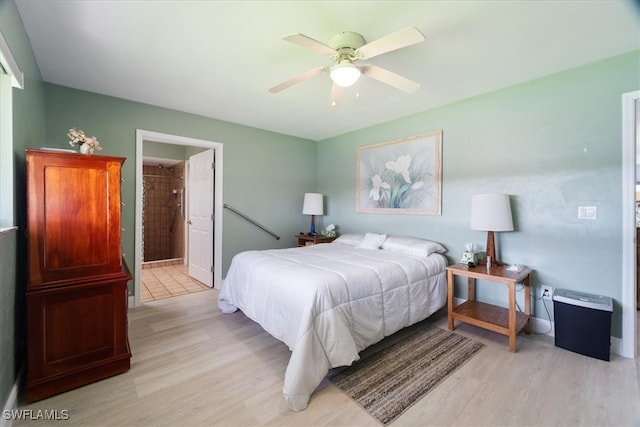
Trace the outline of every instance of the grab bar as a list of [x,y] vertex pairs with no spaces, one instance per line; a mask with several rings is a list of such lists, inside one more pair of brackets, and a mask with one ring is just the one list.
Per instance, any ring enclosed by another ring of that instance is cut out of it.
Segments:
[[270,230],[249,217],[236,209],[230,205],[225,203],[223,207],[230,210],[249,222],[253,224],[272,236],[278,241],[281,237]]

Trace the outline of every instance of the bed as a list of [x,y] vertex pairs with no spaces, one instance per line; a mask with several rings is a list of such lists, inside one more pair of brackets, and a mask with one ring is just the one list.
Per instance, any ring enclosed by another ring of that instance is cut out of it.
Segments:
[[446,249],[436,242],[409,237],[365,233],[342,235],[332,243],[296,248],[241,252],[234,257],[219,294],[218,307],[225,313],[231,313],[239,309],[248,317],[258,323],[275,338],[284,342],[292,352],[285,374],[283,394],[291,410],[298,411],[306,408],[311,395],[331,368],[350,365],[359,358],[360,351],[403,328],[423,320],[444,306],[446,301],[446,259],[442,254]]

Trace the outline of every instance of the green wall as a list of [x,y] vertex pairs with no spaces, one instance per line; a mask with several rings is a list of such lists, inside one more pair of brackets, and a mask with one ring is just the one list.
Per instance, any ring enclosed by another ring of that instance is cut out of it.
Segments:
[[26,278],[26,243],[24,236],[26,221],[26,206],[24,168],[24,149],[44,139],[45,125],[44,93],[40,73],[20,16],[13,1],[0,0],[0,28],[14,58],[24,74],[24,89],[13,89],[13,107],[14,197],[15,222],[19,227],[18,231],[0,237],[0,310],[2,314],[0,330],[0,402],[4,407],[14,385],[17,381],[20,369],[25,366],[26,340],[25,292]]
[[[458,262],[464,244],[471,241],[485,247],[486,233],[469,230],[470,201],[472,194],[497,192],[511,194],[515,231],[496,235],[503,262],[523,264],[534,269],[533,283],[605,295],[615,298],[613,335],[620,337],[621,327],[621,196],[621,94],[640,88],[640,53],[634,52],[592,64],[525,83],[319,142],[318,149],[318,190],[327,196],[328,214],[322,218],[323,224],[336,223],[342,232],[376,232],[419,236],[441,242],[448,248],[449,262]],[[439,129],[443,130],[443,159],[442,216],[368,214],[355,212],[356,148]],[[508,300],[506,292],[492,284],[480,283],[478,298],[503,304]],[[577,220],[578,206],[597,206],[598,220]],[[535,302],[535,316],[547,320],[547,315],[540,302]],[[462,285],[458,284],[456,295],[465,297]]]
[[304,193],[316,189],[316,142],[203,117],[45,83],[47,146],[68,148],[67,128],[77,127],[98,138],[103,148],[100,154],[123,156],[128,158],[123,167],[123,226],[126,230],[123,235],[123,245],[128,263],[133,270],[135,205],[135,136],[138,129],[213,141],[223,144],[224,160],[223,194],[224,203],[228,203],[280,235],[282,240],[276,240],[226,209],[223,213],[223,278],[234,254],[243,250],[294,246],[294,234],[306,228],[306,218],[300,213]]
[[20,290],[16,285],[16,250],[17,232],[13,231],[0,233],[0,397],[3,408],[9,396],[22,366],[23,354],[19,350],[18,343],[21,339],[24,347],[24,328],[20,331],[16,331],[16,325],[18,325],[16,308],[17,294]]
[[187,160],[188,156],[186,154],[185,146],[149,141],[143,141],[143,157],[149,157],[176,160]]

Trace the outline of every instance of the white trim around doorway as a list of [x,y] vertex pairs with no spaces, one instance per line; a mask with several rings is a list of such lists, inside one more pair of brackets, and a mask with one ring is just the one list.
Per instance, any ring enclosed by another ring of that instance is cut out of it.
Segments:
[[213,244],[214,256],[214,266],[213,279],[214,287],[220,287],[222,279],[222,257],[223,181],[223,144],[216,142],[138,129],[136,129],[136,155],[135,159],[136,179],[135,219],[134,292],[133,299],[130,296],[129,307],[136,307],[141,305],[141,279],[142,247],[142,213],[143,157],[143,141],[150,141],[178,145],[203,147],[215,150],[216,165],[214,173],[214,240]]
[[636,195],[635,191],[636,177],[636,103],[640,98],[640,90],[623,94],[622,100],[622,231],[622,338],[618,352],[622,356],[634,359],[637,355],[637,341],[636,276],[636,236],[635,203]]

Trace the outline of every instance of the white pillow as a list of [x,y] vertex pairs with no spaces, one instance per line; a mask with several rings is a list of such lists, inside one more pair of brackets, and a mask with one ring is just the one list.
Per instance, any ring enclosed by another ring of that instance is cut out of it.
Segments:
[[443,246],[436,242],[412,237],[398,236],[389,236],[384,242],[381,249],[392,252],[397,252],[415,256],[426,257],[433,253],[445,253],[446,249]]
[[337,243],[345,245],[354,247],[360,244],[364,238],[364,233],[348,233],[339,236],[338,238],[333,241],[333,243]]
[[362,241],[356,248],[371,250],[378,250],[383,244],[386,238],[386,234],[380,234],[366,233]]

